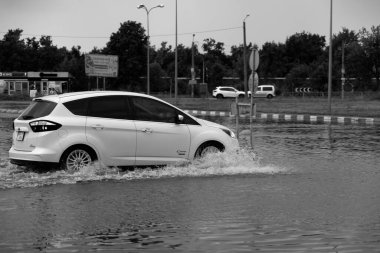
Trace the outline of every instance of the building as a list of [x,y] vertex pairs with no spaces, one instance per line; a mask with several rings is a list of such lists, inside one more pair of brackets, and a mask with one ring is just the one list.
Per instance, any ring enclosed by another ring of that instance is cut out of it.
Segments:
[[0,94],[17,95],[29,95],[33,93],[37,96],[41,96],[53,93],[64,93],[70,91],[70,85],[72,77],[70,73],[66,72],[0,72]]

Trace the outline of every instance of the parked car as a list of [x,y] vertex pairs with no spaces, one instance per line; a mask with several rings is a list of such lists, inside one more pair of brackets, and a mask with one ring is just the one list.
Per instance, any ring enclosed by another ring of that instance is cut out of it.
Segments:
[[254,97],[264,97],[270,99],[274,97],[275,95],[275,89],[274,85],[260,85],[257,87],[257,91],[254,93]]
[[101,161],[105,166],[141,166],[160,165],[191,160],[203,156],[209,152],[224,151],[228,149],[237,149],[238,142],[233,132],[229,129],[221,125],[194,117],[166,102],[154,97],[142,94],[128,92],[106,91],[92,91],[52,95],[34,99],[30,105],[14,122],[13,142],[9,152],[9,156],[11,163],[22,165],[40,164],[57,165],[69,170],[77,170],[97,160]]
[[218,99],[227,98],[234,98],[239,97],[243,98],[245,95],[245,93],[236,89],[233,87],[224,86],[220,86],[215,88],[212,93],[212,96]]

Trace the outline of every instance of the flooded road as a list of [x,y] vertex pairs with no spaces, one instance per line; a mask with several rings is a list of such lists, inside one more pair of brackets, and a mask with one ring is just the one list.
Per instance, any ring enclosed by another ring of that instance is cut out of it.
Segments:
[[[255,124],[253,134],[254,145],[253,150],[248,147],[250,139],[247,122],[242,124],[244,129],[240,132],[241,151],[237,154],[215,154],[193,163],[153,169],[137,169],[133,171],[125,171],[114,168],[104,169],[98,164],[78,172],[54,171],[37,171],[8,164],[7,152],[11,144],[11,121],[0,121],[0,252],[81,252],[86,251],[169,252],[250,252],[254,251],[275,252],[380,252],[380,128],[375,126],[341,125],[311,125],[284,123]],[[234,129],[233,119],[211,118],[216,121]]]

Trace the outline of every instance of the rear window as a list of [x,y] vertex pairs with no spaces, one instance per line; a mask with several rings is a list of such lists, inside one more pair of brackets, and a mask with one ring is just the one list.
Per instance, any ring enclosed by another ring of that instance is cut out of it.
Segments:
[[53,110],[56,107],[57,103],[49,101],[43,100],[34,100],[24,112],[20,115],[18,119],[21,120],[28,120],[43,117],[49,115]]
[[62,104],[72,113],[76,115],[85,116],[86,116],[87,112],[87,107],[89,99],[90,98],[84,98],[86,99],[82,99],[66,102]]

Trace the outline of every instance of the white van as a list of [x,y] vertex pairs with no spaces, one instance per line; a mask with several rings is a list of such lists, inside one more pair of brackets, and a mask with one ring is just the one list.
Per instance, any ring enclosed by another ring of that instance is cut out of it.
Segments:
[[270,99],[274,97],[275,95],[275,89],[274,85],[259,85],[257,88],[257,90],[254,95],[254,97],[264,97]]

